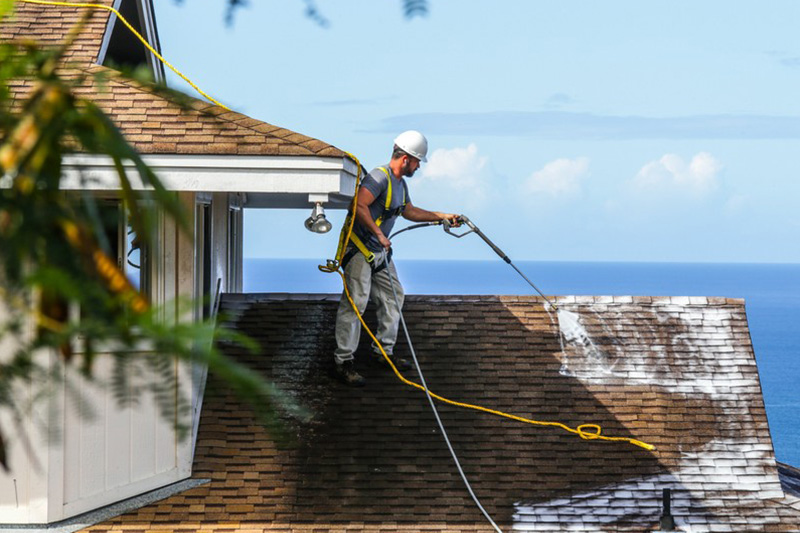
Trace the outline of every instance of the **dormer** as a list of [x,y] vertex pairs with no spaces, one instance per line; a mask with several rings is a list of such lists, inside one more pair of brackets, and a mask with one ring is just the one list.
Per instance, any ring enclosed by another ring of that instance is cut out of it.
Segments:
[[[115,13],[110,15],[97,60],[98,64],[112,68],[126,67],[131,69],[146,66],[153,76],[154,81],[161,83],[165,80],[164,66],[125,25]],[[160,53],[160,45],[156,25],[152,0],[114,0],[113,6],[142,37],[156,50]]]

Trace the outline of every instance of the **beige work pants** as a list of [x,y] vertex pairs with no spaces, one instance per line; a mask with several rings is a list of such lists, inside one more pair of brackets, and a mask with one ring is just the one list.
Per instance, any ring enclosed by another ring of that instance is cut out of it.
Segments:
[[[399,281],[393,260],[386,268],[375,274],[362,253],[356,253],[345,267],[345,280],[351,297],[362,315],[369,300],[376,304],[377,326],[375,334],[389,356],[393,353],[398,331],[401,310],[404,299],[404,291]],[[343,292],[337,313],[335,335],[337,346],[334,354],[337,365],[352,359],[359,343],[361,324],[352,306]],[[379,265],[383,260],[383,254],[376,253],[375,262]],[[399,305],[396,304],[390,283],[393,283]]]

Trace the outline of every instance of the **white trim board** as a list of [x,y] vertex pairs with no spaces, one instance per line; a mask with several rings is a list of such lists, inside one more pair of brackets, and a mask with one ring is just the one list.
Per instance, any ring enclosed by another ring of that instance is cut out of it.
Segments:
[[72,533],[111,519],[197,487],[208,483],[211,479],[189,478],[140,495],[135,496],[73,517],[49,524],[0,524],[0,532],[5,533]]
[[[222,192],[256,194],[265,193],[303,195],[316,194],[337,197],[351,197],[355,187],[355,164],[347,158],[292,156],[189,156],[168,154],[164,155],[144,155],[143,159],[157,175],[169,190],[196,192]],[[64,179],[62,183],[62,190],[85,190],[106,191],[119,190],[119,180],[111,158],[104,156],[78,154],[64,157]],[[132,164],[124,165],[135,189],[146,190]]]

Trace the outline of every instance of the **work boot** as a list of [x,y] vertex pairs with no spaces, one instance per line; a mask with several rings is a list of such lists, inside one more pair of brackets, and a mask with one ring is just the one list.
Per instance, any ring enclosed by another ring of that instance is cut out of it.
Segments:
[[353,387],[361,387],[365,385],[365,379],[355,370],[353,361],[349,360],[335,366],[335,373],[337,378],[347,385]]
[[[411,364],[408,360],[404,358],[396,357],[392,354],[388,354],[395,366],[399,370],[407,370],[411,368]],[[388,367],[389,365],[382,353],[378,351],[373,351],[372,356],[373,360],[378,363]]]

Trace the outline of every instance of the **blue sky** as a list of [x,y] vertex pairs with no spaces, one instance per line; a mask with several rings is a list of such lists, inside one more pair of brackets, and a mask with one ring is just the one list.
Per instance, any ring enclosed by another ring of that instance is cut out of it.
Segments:
[[[225,26],[223,0],[157,1],[157,20],[164,55],[210,94],[240,112],[323,140],[355,154],[370,168],[387,161],[394,135],[410,127],[425,132],[431,145],[430,162],[409,183],[414,203],[422,207],[467,214],[515,260],[748,262],[800,262],[800,98],[800,42],[797,38],[800,2],[640,1],[575,2],[570,0],[490,2],[431,0],[428,17],[405,20],[400,0],[316,2],[330,24],[324,29],[305,16],[304,1],[267,2],[256,0],[236,12],[233,26]],[[333,256],[343,213],[329,212],[335,232],[321,237],[302,228],[309,211],[249,211],[246,216],[245,256],[325,258]],[[403,235],[395,242],[396,257],[412,259],[489,259],[493,253],[476,239],[450,239],[434,228]],[[173,87],[186,87],[171,76]]]

